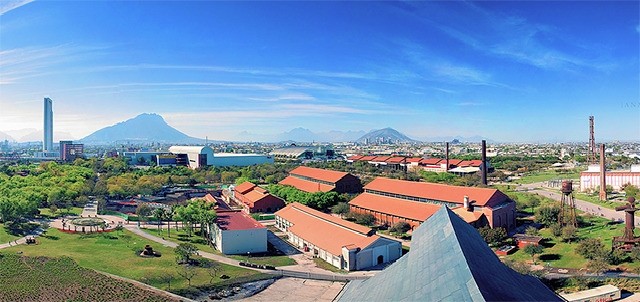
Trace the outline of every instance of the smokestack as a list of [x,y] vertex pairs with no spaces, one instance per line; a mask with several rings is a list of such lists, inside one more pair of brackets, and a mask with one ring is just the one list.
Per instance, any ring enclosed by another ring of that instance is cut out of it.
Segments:
[[449,168],[449,142],[446,142],[445,145],[445,162],[446,166],[445,168],[445,172],[447,172]]
[[469,198],[468,196],[464,196],[464,199],[463,206],[467,211],[471,211],[470,202],[469,203]]
[[601,144],[600,149],[600,192],[599,196],[601,201],[606,201],[607,199],[606,186],[606,181],[605,160],[605,144]]
[[486,140],[482,140],[482,147],[481,145],[482,153],[482,161],[481,170],[482,176],[481,174],[482,179],[482,183],[483,185],[487,185],[487,168],[486,161],[487,163],[486,156]]

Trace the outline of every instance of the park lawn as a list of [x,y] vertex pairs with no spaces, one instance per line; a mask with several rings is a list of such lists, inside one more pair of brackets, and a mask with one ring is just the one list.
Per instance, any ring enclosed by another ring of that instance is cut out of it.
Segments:
[[285,255],[271,256],[252,256],[248,257],[244,255],[231,255],[227,257],[229,257],[243,262],[248,260],[251,263],[262,265],[270,265],[276,267],[294,265],[298,263],[289,257]]
[[39,209],[40,213],[41,216],[53,219],[67,215],[73,215],[78,216],[82,214],[83,210],[83,208],[77,207],[71,207],[73,208],[65,209],[59,209],[54,215],[49,208],[41,208]]
[[[194,235],[191,237],[187,237],[185,229],[180,229],[176,232],[175,228],[172,227],[171,233],[171,237],[167,237],[167,232],[166,227],[160,231],[156,228],[147,228],[142,230],[152,235],[165,238],[167,240],[177,243],[184,243],[186,242],[194,244],[199,250],[210,252],[215,254],[222,255],[219,251],[207,245],[204,240],[199,235]],[[281,266],[294,265],[297,263],[292,259],[285,255],[281,255],[279,256],[251,256],[250,261],[251,263],[263,265],[269,265],[277,267]],[[247,261],[247,255],[231,255],[227,257],[241,261]]]
[[580,179],[580,173],[578,172],[564,173],[551,170],[546,171],[532,172],[525,175],[520,179],[515,181],[516,183],[523,184],[527,184],[552,180],[563,179]]
[[[67,256],[73,259],[81,266],[144,282],[160,288],[167,289],[167,284],[157,280],[161,276],[172,273],[175,277],[171,284],[171,291],[187,288],[187,280],[177,274],[181,267],[176,264],[176,257],[173,249],[145,239],[125,230],[121,232],[112,232],[107,234],[83,235],[64,233],[56,229],[50,229],[45,237],[38,237],[38,245],[23,245],[2,249],[1,253],[11,253],[20,252],[26,256],[39,256],[56,257]],[[252,270],[221,264],[223,268],[217,275],[227,274],[231,279],[239,277],[247,277],[261,273]],[[192,286],[208,285],[211,278],[205,269],[197,267],[197,275],[191,280]],[[135,251],[143,248],[147,244],[151,245],[154,250],[161,253],[162,257],[147,258],[139,257]],[[218,277],[214,279],[214,284],[224,281]]]
[[208,245],[205,239],[198,235],[192,234],[192,237],[187,236],[186,230],[182,228],[176,230],[174,226],[171,227],[170,236],[168,236],[167,229],[165,225],[159,232],[158,227],[148,226],[145,228],[140,228],[145,232],[152,235],[163,238],[167,240],[178,244],[183,243],[190,243],[196,246],[200,250],[219,254],[219,252]]
[[12,235],[8,233],[4,227],[4,226],[5,225],[0,223],[0,244],[7,243],[7,242],[16,240],[20,238],[22,237]]

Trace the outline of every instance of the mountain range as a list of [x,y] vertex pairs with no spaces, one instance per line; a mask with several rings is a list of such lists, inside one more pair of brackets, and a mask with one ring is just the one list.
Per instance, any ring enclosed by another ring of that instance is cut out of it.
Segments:
[[169,143],[192,144],[202,144],[206,141],[204,139],[196,138],[187,135],[168,125],[161,115],[144,113],[130,119],[102,129],[98,130],[82,139],[81,142],[91,144],[120,142],[124,141],[131,142],[158,142]]
[[372,131],[364,135],[355,141],[361,143],[404,143],[417,142],[416,140],[412,139],[392,128],[387,127],[387,128]]

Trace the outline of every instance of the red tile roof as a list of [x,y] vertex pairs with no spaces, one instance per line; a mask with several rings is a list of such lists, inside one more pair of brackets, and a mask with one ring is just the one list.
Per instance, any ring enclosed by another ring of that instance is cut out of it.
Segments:
[[396,216],[408,219],[420,221],[424,221],[440,209],[441,205],[438,205],[429,203],[412,201],[396,198],[367,193],[362,193],[350,201],[349,204],[355,206],[366,209],[382,213],[390,214]]
[[207,193],[204,197],[204,198],[207,202],[216,203],[217,201],[211,194]]
[[322,249],[334,255],[342,255],[342,247],[357,248],[364,249],[380,238],[378,235],[367,236],[371,229],[332,216],[309,208],[299,203],[292,203],[274,214],[293,224],[288,230],[297,236],[321,249]]
[[386,162],[389,163],[397,164],[404,163],[406,158],[407,157],[399,156],[395,156],[397,157],[392,157],[387,160]]
[[386,162],[389,158],[390,160],[391,156],[378,156],[369,161],[374,162]]
[[470,200],[475,201],[473,205],[483,206],[487,204],[496,204],[509,198],[497,189],[471,187],[467,187],[421,182],[387,179],[389,178],[378,177],[369,183],[363,188],[366,190],[373,190],[429,199],[463,204],[464,196],[468,196]]
[[264,226],[246,214],[242,212],[236,211],[218,211],[217,214],[216,225],[222,230],[239,230],[258,229],[262,229],[266,227]]
[[456,166],[463,167],[480,167],[482,163],[482,161],[480,160],[465,160],[461,162]]
[[364,156],[360,155],[354,155],[349,157],[346,159],[356,161],[362,158]]
[[408,158],[407,161],[408,162],[410,163],[419,162],[423,159],[421,158]]
[[243,194],[253,189],[256,185],[250,182],[245,182],[239,185],[234,188],[234,191],[238,193]]
[[311,178],[313,179],[325,181],[334,183],[338,181],[348,174],[345,172],[314,168],[304,166],[300,166],[289,172],[290,175],[298,175]]
[[294,187],[302,191],[311,193],[318,192],[328,192],[334,189],[336,187],[324,184],[311,181],[305,180],[291,176],[287,176],[285,179],[279,182],[280,185],[289,185]]
[[377,157],[375,156],[364,156],[358,160],[363,161],[370,161],[374,159],[375,158]]
[[420,164],[430,165],[434,165],[439,163],[443,160],[442,159],[436,158],[427,158],[429,159],[424,159],[420,160]]
[[452,211],[462,218],[465,222],[470,223],[472,223],[478,221],[484,214],[480,212],[467,211],[464,207],[459,207],[452,210]]
[[456,159],[450,159],[449,161],[449,165],[457,166],[464,160]]

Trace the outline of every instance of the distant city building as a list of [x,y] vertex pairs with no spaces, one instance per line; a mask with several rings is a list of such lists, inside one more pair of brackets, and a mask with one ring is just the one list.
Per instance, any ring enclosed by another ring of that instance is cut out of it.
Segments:
[[274,149],[269,153],[278,161],[301,161],[315,159],[330,159],[334,158],[335,154],[333,147],[329,145],[307,146],[299,146],[293,145]]
[[190,168],[195,169],[206,166],[215,166],[219,167],[234,166],[247,166],[268,163],[273,163],[273,157],[268,155],[252,154],[220,153],[214,155],[214,152],[212,148],[208,146],[170,146],[169,152],[176,155],[176,164],[189,166]]
[[43,134],[44,132],[43,143],[43,153],[53,152],[53,121],[52,100],[49,98],[44,98],[44,128]]
[[518,273],[502,263],[476,230],[471,227],[446,207],[442,207],[413,232],[410,252],[369,279],[349,281],[335,300],[336,301],[504,301],[564,301],[535,277]]
[[[447,159],[437,158],[423,158],[415,157],[393,156],[384,155],[380,156],[372,155],[352,155],[347,158],[347,162],[351,163],[358,162],[366,162],[381,168],[397,170],[409,169],[410,170],[421,170],[439,173],[446,172],[462,175],[476,173],[480,171],[482,164],[482,160],[471,160],[449,159],[447,167]],[[493,172],[494,169],[488,161],[487,164],[488,172]]]
[[319,258],[338,268],[350,271],[366,269],[378,265],[394,261],[402,256],[402,250],[400,242],[375,235],[372,229],[339,218],[310,208],[294,202],[276,213],[276,227],[286,233],[289,242],[304,252]]
[[59,141],[60,149],[59,151],[60,155],[60,160],[66,162],[71,162],[78,158],[84,158],[84,144],[74,144],[73,141]]
[[323,169],[314,168],[303,166],[299,166],[291,171],[285,179],[278,183],[282,185],[290,185],[302,191],[311,193],[318,192],[326,192],[333,191],[339,193],[358,193],[362,191],[362,185],[359,178],[349,173]]
[[[632,165],[629,171],[606,171],[605,176],[607,185],[611,185],[614,191],[620,191],[625,184],[630,184],[640,188],[640,165]],[[588,192],[596,190],[600,185],[600,165],[590,165],[587,171],[581,172],[580,179],[580,190],[583,192]]]
[[516,212],[515,202],[499,190],[486,188],[454,186],[450,185],[390,179],[382,177],[378,177],[364,187],[364,192],[353,199],[349,203],[352,212],[367,214],[371,214],[376,218],[376,223],[392,225],[400,221],[404,221],[415,227],[425,220],[438,210],[434,206],[445,205],[451,209],[468,223],[478,227],[485,225],[492,227],[502,227],[509,231],[515,227]]
[[271,194],[266,190],[250,182],[246,182],[234,187],[229,187],[232,192],[234,201],[243,206],[245,212],[250,213],[255,213],[259,212],[266,213],[272,213],[285,207],[285,202],[281,199]]
[[247,253],[262,253],[267,252],[267,228],[243,212],[235,211],[216,211],[217,216],[216,221],[212,226],[211,237],[215,248],[224,254],[232,254],[247,255]]

